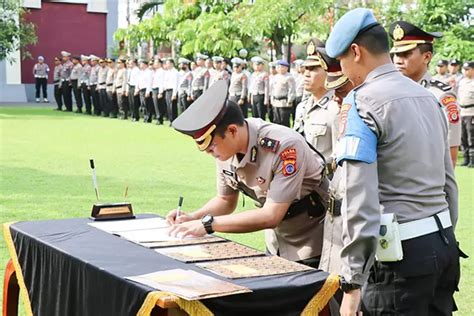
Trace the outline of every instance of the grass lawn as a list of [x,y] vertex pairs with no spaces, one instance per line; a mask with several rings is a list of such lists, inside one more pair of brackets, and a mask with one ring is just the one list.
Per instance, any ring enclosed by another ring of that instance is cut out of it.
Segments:
[[[184,196],[184,210],[196,209],[215,194],[215,165],[212,157],[199,152],[191,139],[180,134],[165,126],[93,117],[69,113],[59,113],[44,107],[2,107],[0,109],[0,222],[78,217],[87,217],[95,200],[95,195],[92,185],[89,159],[94,157],[96,166],[101,198],[105,201],[123,201],[124,188],[128,186],[128,199],[133,205],[135,213],[154,213],[164,215],[169,210],[176,207],[179,194]],[[474,169],[456,168],[456,174],[460,191],[460,217],[457,228],[457,235],[464,251],[474,257],[474,236],[472,229],[474,222]],[[459,311],[457,315],[474,315],[474,266],[471,260],[462,260],[461,292],[457,296]],[[264,249],[263,234],[259,233],[227,235],[232,239],[260,249]],[[2,236],[0,240],[0,276],[3,281],[3,269],[9,257]],[[251,200],[245,199],[245,209],[253,205]],[[238,209],[244,209],[241,202]]]

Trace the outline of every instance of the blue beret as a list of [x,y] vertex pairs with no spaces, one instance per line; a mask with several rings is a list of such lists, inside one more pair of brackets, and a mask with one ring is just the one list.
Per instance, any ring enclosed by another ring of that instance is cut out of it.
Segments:
[[371,10],[363,8],[357,8],[346,13],[338,20],[330,34],[326,44],[326,51],[329,56],[333,58],[337,58],[345,52],[353,42],[357,35],[373,26],[378,25],[377,21]]
[[280,66],[285,66],[289,68],[290,66],[288,62],[284,60],[278,60],[276,64]]

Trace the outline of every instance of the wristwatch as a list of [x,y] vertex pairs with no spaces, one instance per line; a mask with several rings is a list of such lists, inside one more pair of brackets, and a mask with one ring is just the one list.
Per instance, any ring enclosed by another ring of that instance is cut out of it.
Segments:
[[212,224],[214,220],[214,218],[212,215],[208,214],[206,215],[205,215],[201,218],[201,222],[203,225],[208,235],[209,234],[213,234],[214,232],[214,230],[212,228]]
[[356,284],[348,283],[341,275],[340,280],[340,289],[345,293],[347,293],[353,290],[359,289],[362,287],[358,284]]

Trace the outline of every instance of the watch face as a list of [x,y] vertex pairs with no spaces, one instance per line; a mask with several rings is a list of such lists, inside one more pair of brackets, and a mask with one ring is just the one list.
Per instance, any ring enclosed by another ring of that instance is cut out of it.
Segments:
[[208,214],[209,215],[205,215],[202,219],[202,222],[205,223],[209,222],[212,218],[212,216]]

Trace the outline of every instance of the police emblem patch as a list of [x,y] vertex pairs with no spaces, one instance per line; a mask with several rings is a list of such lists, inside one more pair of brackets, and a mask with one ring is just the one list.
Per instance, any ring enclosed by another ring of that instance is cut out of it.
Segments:
[[282,170],[283,176],[287,176],[291,175],[295,173],[297,169],[296,161],[297,157],[297,153],[295,148],[286,148],[280,155],[281,160],[283,160]]
[[394,29],[393,32],[393,37],[396,41],[400,40],[405,36],[404,31],[399,24],[397,24]]
[[446,107],[448,121],[452,124],[458,123],[460,119],[459,111],[457,106],[456,103],[456,97],[452,95],[448,95],[450,96],[446,96],[441,99],[441,104]]
[[286,160],[283,163],[282,171],[284,176],[289,176],[295,173],[297,169],[296,164],[296,160],[290,159]]

